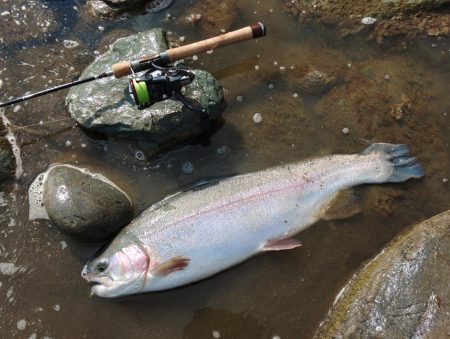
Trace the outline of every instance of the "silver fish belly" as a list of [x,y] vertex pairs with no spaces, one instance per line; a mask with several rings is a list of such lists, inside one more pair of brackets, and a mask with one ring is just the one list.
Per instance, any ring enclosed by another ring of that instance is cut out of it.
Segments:
[[[281,166],[258,172],[246,174],[202,185],[191,190],[173,195],[146,210],[120,233],[101,257],[108,258],[128,244],[139,247],[143,257],[148,256],[145,272],[133,278],[133,288],[109,287],[96,294],[108,297],[174,288],[206,278],[264,251],[292,249],[300,245],[291,237],[323,217],[330,203],[341,190],[360,184],[372,183],[399,182],[423,176],[423,169],[409,154],[408,148],[403,145],[373,144],[363,154],[335,155],[295,164]],[[95,274],[95,261],[85,267],[91,275]],[[92,278],[85,272],[88,280],[101,282]],[[134,259],[128,259],[131,266]],[[145,259],[137,260],[142,264]]]

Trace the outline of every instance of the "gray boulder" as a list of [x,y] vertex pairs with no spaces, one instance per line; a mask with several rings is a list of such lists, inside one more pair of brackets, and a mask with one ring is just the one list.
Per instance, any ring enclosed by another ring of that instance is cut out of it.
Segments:
[[405,233],[401,235],[351,279],[332,308],[327,318],[321,325],[315,336],[317,338],[420,338],[424,337],[435,338],[447,337],[450,332],[450,285],[448,280],[450,275],[450,210],[414,226]]
[[[143,140],[151,142],[152,155],[168,147],[187,140],[205,132],[209,124],[205,123],[218,117],[225,107],[225,102],[222,88],[218,81],[209,73],[201,70],[195,70],[195,79],[191,85],[185,87],[185,96],[197,100],[205,110],[205,114],[189,109],[180,102],[170,99],[163,102],[159,102],[144,110],[139,110],[134,104],[128,92],[128,78],[114,79],[106,79],[77,86],[72,88],[67,96],[66,101],[70,114],[82,127],[108,135]],[[144,56],[156,54],[168,48],[165,31],[161,29],[154,29],[127,37],[118,39],[111,47],[109,51],[102,55],[84,70],[82,77],[98,74],[110,69],[111,65],[120,61],[137,59]]]
[[143,12],[158,12],[170,6],[173,0],[88,0],[88,7],[91,14],[101,19],[109,19],[126,18],[132,14],[135,14]]
[[8,142],[0,137],[0,182],[4,181],[5,180],[12,179],[14,176],[14,171],[15,165],[13,156],[11,148]]
[[92,173],[84,169],[66,165],[58,165],[53,167],[47,172],[43,187],[43,203],[48,216],[54,223],[60,231],[83,241],[100,241],[110,238],[128,223],[132,217],[132,206],[129,197],[120,189],[102,175]]

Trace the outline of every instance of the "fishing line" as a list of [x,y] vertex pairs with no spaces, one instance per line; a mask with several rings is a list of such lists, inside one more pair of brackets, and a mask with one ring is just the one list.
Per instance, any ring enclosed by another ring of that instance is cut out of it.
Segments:
[[[13,124],[9,123],[9,126],[13,126],[10,129],[10,131],[15,131],[25,129],[31,127],[36,127],[43,126],[69,120],[74,120],[70,117],[66,118],[64,118],[52,121],[48,121],[40,123],[31,124],[29,125],[17,126]],[[74,124],[69,127],[72,127],[79,125],[77,124],[79,123],[74,123]]]

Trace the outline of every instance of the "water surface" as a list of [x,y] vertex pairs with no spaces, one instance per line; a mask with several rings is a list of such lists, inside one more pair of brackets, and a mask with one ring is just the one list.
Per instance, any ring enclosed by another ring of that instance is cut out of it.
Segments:
[[[285,13],[283,1],[257,1],[243,0],[238,3],[232,30],[262,19],[270,31],[267,37],[218,50],[187,62],[190,66],[203,68],[214,74],[224,86],[228,105],[214,133],[147,161],[136,160],[134,153],[144,145],[131,141],[93,139],[74,125],[64,105],[64,91],[7,109],[6,114],[16,127],[24,164],[25,175],[15,183],[8,184],[0,194],[0,262],[4,264],[0,273],[0,325],[2,337],[103,338],[216,338],[295,338],[311,336],[349,277],[388,242],[409,225],[447,209],[450,200],[449,171],[450,100],[447,81],[450,74],[450,43],[444,39],[421,38],[404,49],[395,41],[380,46],[362,37],[341,38],[334,27],[301,24]],[[363,202],[363,213],[347,220],[320,222],[297,236],[304,246],[296,250],[261,255],[209,279],[179,289],[112,300],[89,297],[90,287],[80,276],[82,266],[95,251],[97,246],[80,244],[61,234],[47,221],[28,222],[27,188],[36,175],[56,161],[99,167],[132,195],[137,214],[151,204],[201,178],[213,178],[251,171],[331,153],[359,153],[372,141],[407,143],[425,167],[426,179],[395,185],[361,187],[356,190]],[[182,17],[190,13],[191,2],[177,0],[168,11],[117,22],[101,22],[87,16],[83,1],[43,2],[55,16],[47,33],[19,37],[13,32],[1,31],[0,58],[1,100],[72,80],[116,38],[154,27],[161,27],[185,37],[187,43],[208,37],[200,25],[181,25]],[[332,90],[320,96],[305,95],[300,89],[298,79],[310,68],[334,72],[338,80]],[[410,108],[399,121],[390,114],[391,107],[407,100]],[[194,163],[193,175],[182,174],[181,165],[187,161]],[[22,1],[8,0],[0,4],[0,13],[8,9]],[[64,40],[77,41],[79,46],[69,49],[64,47]],[[255,113],[261,114],[263,121],[256,125],[252,118]],[[220,156],[217,150],[225,145],[228,151]],[[23,1],[26,13],[36,12]],[[17,126],[34,125],[23,130]]]

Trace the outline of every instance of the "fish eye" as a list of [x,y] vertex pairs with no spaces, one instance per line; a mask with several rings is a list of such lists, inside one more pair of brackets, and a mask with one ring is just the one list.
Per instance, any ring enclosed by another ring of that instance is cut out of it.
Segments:
[[100,273],[104,272],[107,268],[108,267],[108,263],[104,261],[102,261],[98,263],[96,267],[96,270]]

